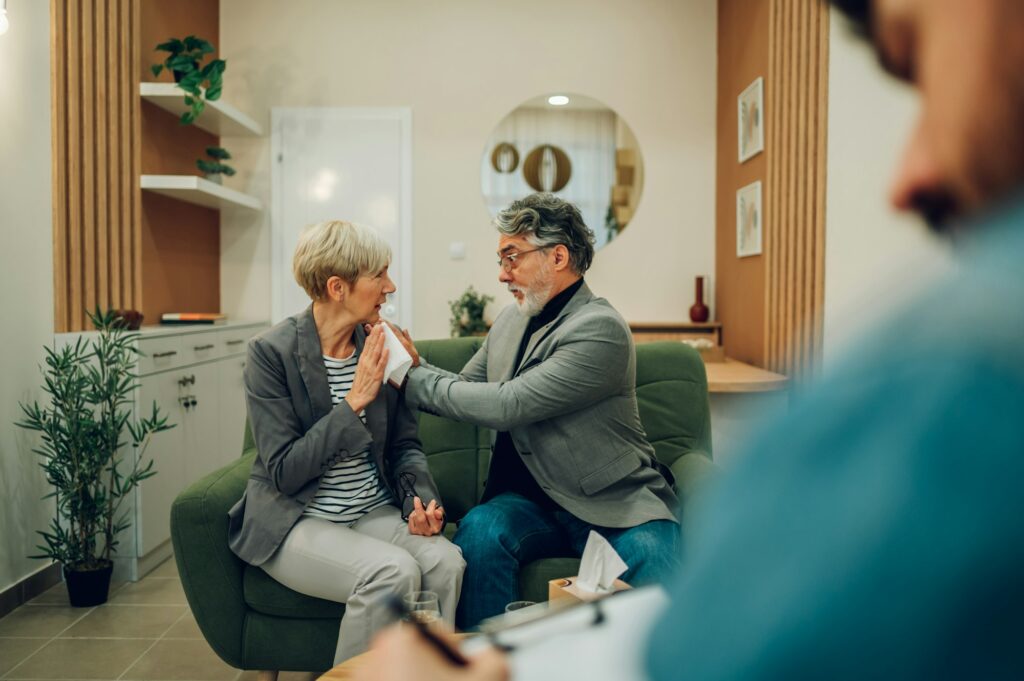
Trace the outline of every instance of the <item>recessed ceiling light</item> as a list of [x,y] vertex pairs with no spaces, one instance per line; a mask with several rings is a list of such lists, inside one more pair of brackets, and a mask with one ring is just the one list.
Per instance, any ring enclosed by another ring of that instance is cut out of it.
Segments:
[[548,103],[554,106],[563,106],[569,103],[569,97],[562,95],[553,95],[548,98]]

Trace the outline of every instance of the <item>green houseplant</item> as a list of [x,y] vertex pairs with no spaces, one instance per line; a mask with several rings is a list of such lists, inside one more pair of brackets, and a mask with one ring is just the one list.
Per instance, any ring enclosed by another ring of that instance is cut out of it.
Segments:
[[221,147],[212,146],[206,148],[207,155],[214,160],[198,159],[196,162],[197,167],[203,172],[207,179],[220,183],[221,175],[233,176],[236,172],[234,168],[222,162],[231,159],[230,153],[225,149]]
[[493,296],[477,293],[471,285],[458,299],[449,302],[452,317],[450,321],[452,337],[461,336],[481,335],[486,333],[488,329],[484,316],[486,305],[494,300]]
[[145,450],[154,434],[172,428],[153,403],[151,415],[138,419],[131,413],[132,393],[137,389],[135,335],[127,330],[125,320],[113,311],[100,312],[99,308],[88,316],[99,333],[92,341],[81,337],[73,344],[46,349],[42,388],[49,396],[49,404],[20,404],[24,417],[17,425],[41,433],[41,444],[33,449],[53,489],[45,498],[55,498],[56,512],[48,530],[38,532],[44,541],[39,554],[31,557],[59,561],[63,567],[72,606],[80,607],[106,602],[118,534],[130,526],[127,510],[120,509],[126,497],[141,481],[155,475],[152,458],[146,459]]
[[222,87],[222,79],[227,61],[220,59],[213,59],[204,64],[203,59],[215,49],[211,43],[195,36],[188,36],[183,39],[172,38],[156,46],[155,50],[167,52],[168,56],[162,64],[151,65],[151,72],[158,77],[165,67],[170,70],[178,87],[185,91],[184,102],[190,108],[179,117],[182,124],[192,124],[203,110],[207,101],[214,101],[220,98]]

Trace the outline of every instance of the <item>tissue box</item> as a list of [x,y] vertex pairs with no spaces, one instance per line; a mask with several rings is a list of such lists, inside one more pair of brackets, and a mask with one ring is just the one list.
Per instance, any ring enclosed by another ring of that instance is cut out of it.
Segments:
[[549,580],[548,600],[553,602],[564,599],[573,599],[579,601],[589,601],[596,600],[616,592],[632,588],[627,583],[619,579],[615,579],[613,592],[599,593],[587,591],[579,588],[576,583],[577,575],[566,578]]

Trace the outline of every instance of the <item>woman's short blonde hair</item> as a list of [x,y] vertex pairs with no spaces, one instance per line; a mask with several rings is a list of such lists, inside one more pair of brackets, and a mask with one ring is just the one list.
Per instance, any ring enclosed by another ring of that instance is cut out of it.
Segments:
[[340,220],[331,220],[312,225],[304,230],[299,239],[293,258],[293,273],[297,282],[313,300],[322,300],[326,295],[327,279],[337,275],[351,287],[361,275],[378,272],[386,267],[391,259],[391,249],[385,240],[372,228]]

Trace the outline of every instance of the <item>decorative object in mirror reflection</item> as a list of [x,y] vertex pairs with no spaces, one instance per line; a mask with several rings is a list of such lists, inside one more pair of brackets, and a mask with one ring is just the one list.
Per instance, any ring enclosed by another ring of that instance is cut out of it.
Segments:
[[[618,236],[633,218],[643,189],[643,170],[637,140],[627,124],[611,109],[599,101],[579,95],[560,93],[559,106],[551,105],[547,94],[526,101],[500,121],[487,141],[481,159],[481,190],[491,215],[495,215],[513,201],[539,191],[551,192],[577,205],[595,236],[595,247],[599,248]],[[521,172],[515,172],[515,160],[520,160]]]
[[568,183],[571,178],[572,168],[571,162],[565,151],[556,146],[546,144],[534,148],[527,156],[523,165],[523,174],[528,185],[536,191],[553,193],[561,191]]
[[518,168],[519,162],[519,154],[515,146],[507,142],[503,142],[495,146],[491,158],[491,163],[494,170],[500,173],[512,173]]
[[752,82],[738,97],[738,135],[739,163],[743,162],[763,151],[764,145],[763,96],[763,78],[759,77]]
[[737,257],[743,257],[762,254],[762,235],[761,182],[757,181],[738,190],[736,202],[737,244]]

